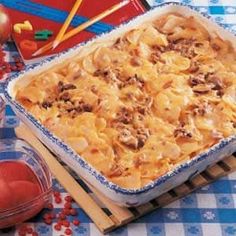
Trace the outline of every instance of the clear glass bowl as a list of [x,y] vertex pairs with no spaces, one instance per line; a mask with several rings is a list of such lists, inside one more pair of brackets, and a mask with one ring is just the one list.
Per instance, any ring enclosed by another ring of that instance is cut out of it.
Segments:
[[19,205],[13,208],[8,209],[0,210],[0,229],[8,227],[23,222],[28,219],[34,216],[42,210],[51,201],[52,185],[52,180],[50,171],[45,162],[37,151],[32,147],[24,141],[20,139],[0,139],[0,162],[9,161],[18,161],[22,162],[31,168],[31,169],[38,179],[42,192],[38,196],[33,199],[29,201]]

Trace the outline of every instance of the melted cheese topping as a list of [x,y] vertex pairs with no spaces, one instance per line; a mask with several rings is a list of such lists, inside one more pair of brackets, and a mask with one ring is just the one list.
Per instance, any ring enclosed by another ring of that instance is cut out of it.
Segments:
[[236,133],[236,55],[231,45],[217,36],[211,37],[205,29],[193,17],[185,18],[177,14],[168,14],[152,22],[131,30],[119,38],[109,46],[99,46],[86,56],[72,59],[56,68],[44,72],[34,77],[28,85],[18,90],[16,99],[45,126],[69,145],[94,167],[113,182],[125,188],[139,188],[169,171],[176,165],[188,160],[217,143],[222,138],[227,137]]

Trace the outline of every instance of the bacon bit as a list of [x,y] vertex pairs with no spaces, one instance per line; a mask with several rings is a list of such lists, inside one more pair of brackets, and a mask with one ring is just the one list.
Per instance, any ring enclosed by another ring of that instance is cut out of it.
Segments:
[[96,148],[92,148],[90,152],[93,154],[100,152],[98,151],[100,150]]
[[145,143],[150,135],[150,133],[149,129],[141,127],[137,129],[137,133],[138,147],[139,148],[143,147]]
[[131,65],[136,66],[141,66],[142,64],[142,62],[140,58],[138,57],[132,57],[130,63],[131,61]]
[[131,123],[133,120],[132,110],[125,107],[122,107],[118,113],[116,114],[117,118],[116,119],[117,121],[122,123],[127,124]]
[[191,76],[188,81],[188,82],[191,87],[196,86],[200,84],[204,84],[206,82],[205,77],[205,75],[203,74],[196,74],[198,75]]
[[46,109],[52,107],[52,103],[48,101],[44,101],[42,104],[42,107]]
[[170,86],[171,88],[171,86],[173,82],[172,80],[168,81],[161,87],[164,89],[168,89]]
[[209,102],[203,101],[202,102],[202,103],[193,106],[193,113],[195,116],[199,115],[203,116],[208,113],[212,111],[212,107],[207,103]]
[[177,138],[192,138],[192,134],[189,132],[183,127],[178,127],[180,128],[176,128],[174,131],[174,137]]
[[123,144],[131,148],[136,149],[137,149],[138,145],[138,141],[132,134],[129,129],[123,129],[118,137],[118,140]]
[[135,168],[139,168],[139,166],[143,164],[148,163],[147,158],[148,157],[144,154],[140,154],[142,155],[138,155],[134,160],[134,164]]
[[222,90],[224,86],[223,82],[218,76],[212,75],[213,76],[208,76],[207,79],[207,81],[213,84],[214,85],[212,89],[215,90]]
[[59,98],[59,99],[64,101],[65,102],[69,101],[70,99],[70,94],[68,92],[64,92]]
[[191,62],[191,64],[187,71],[190,73],[196,73],[199,69],[199,64],[198,66],[197,62]]
[[117,177],[121,176],[124,170],[122,167],[115,163],[114,162],[110,168],[109,173],[108,171],[107,176],[111,178],[113,177]]
[[222,48],[220,46],[214,43],[211,45],[212,47],[215,51],[218,51]]

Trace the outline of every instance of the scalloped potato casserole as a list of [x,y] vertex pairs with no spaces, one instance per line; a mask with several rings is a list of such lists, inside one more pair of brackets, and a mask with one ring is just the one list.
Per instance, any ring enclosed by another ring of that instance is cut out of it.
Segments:
[[190,159],[217,143],[223,138],[236,134],[236,54],[231,44],[223,40],[216,34],[209,35],[206,29],[192,17],[186,18],[178,14],[173,13],[162,16],[137,28],[132,29],[119,37],[104,44],[99,43],[92,48],[88,48],[88,53],[74,58],[31,78],[30,82],[17,90],[16,99],[35,117],[47,128],[69,145],[89,163],[111,181],[124,188],[137,189],[156,179],[171,170],[177,165]]

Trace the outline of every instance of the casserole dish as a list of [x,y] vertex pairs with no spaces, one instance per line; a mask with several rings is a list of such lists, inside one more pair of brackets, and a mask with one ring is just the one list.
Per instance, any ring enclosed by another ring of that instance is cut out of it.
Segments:
[[[88,57],[88,52],[92,52],[97,45],[106,45],[108,41],[115,40],[121,35],[130,30],[153,20],[165,14],[173,13],[177,12],[186,17],[192,16],[203,25],[207,25],[207,29],[211,35],[217,34],[226,41],[230,42],[235,51],[235,39],[233,35],[208,19],[185,6],[182,6],[174,3],[170,3],[155,8],[124,25],[107,34],[98,37],[84,44],[79,45],[67,52],[63,53],[52,59],[45,60],[36,67],[32,66],[18,76],[10,79],[6,86],[5,95],[8,100],[17,114],[33,131],[42,142],[55,153],[70,167],[77,173],[101,191],[105,195],[114,201],[118,204],[128,206],[135,206],[146,202],[158,196],[172,188],[180,184],[199,172],[203,170],[208,166],[213,164],[228,155],[232,154],[235,150],[236,138],[235,133],[226,138],[222,138],[209,149],[204,149],[200,154],[182,162],[173,167],[170,171],[164,172],[160,176],[149,183],[143,185],[139,188],[123,188],[111,181],[92,167],[86,160],[82,158],[64,142],[53,134],[28,112],[17,100],[17,92],[28,85],[33,80],[33,76],[40,73],[48,70],[53,67],[53,69],[58,68],[64,62],[68,61],[78,55]],[[52,106],[47,103],[43,106]],[[235,112],[231,115],[235,118]],[[62,83],[59,88],[63,87]],[[200,93],[205,92],[201,90]]]

